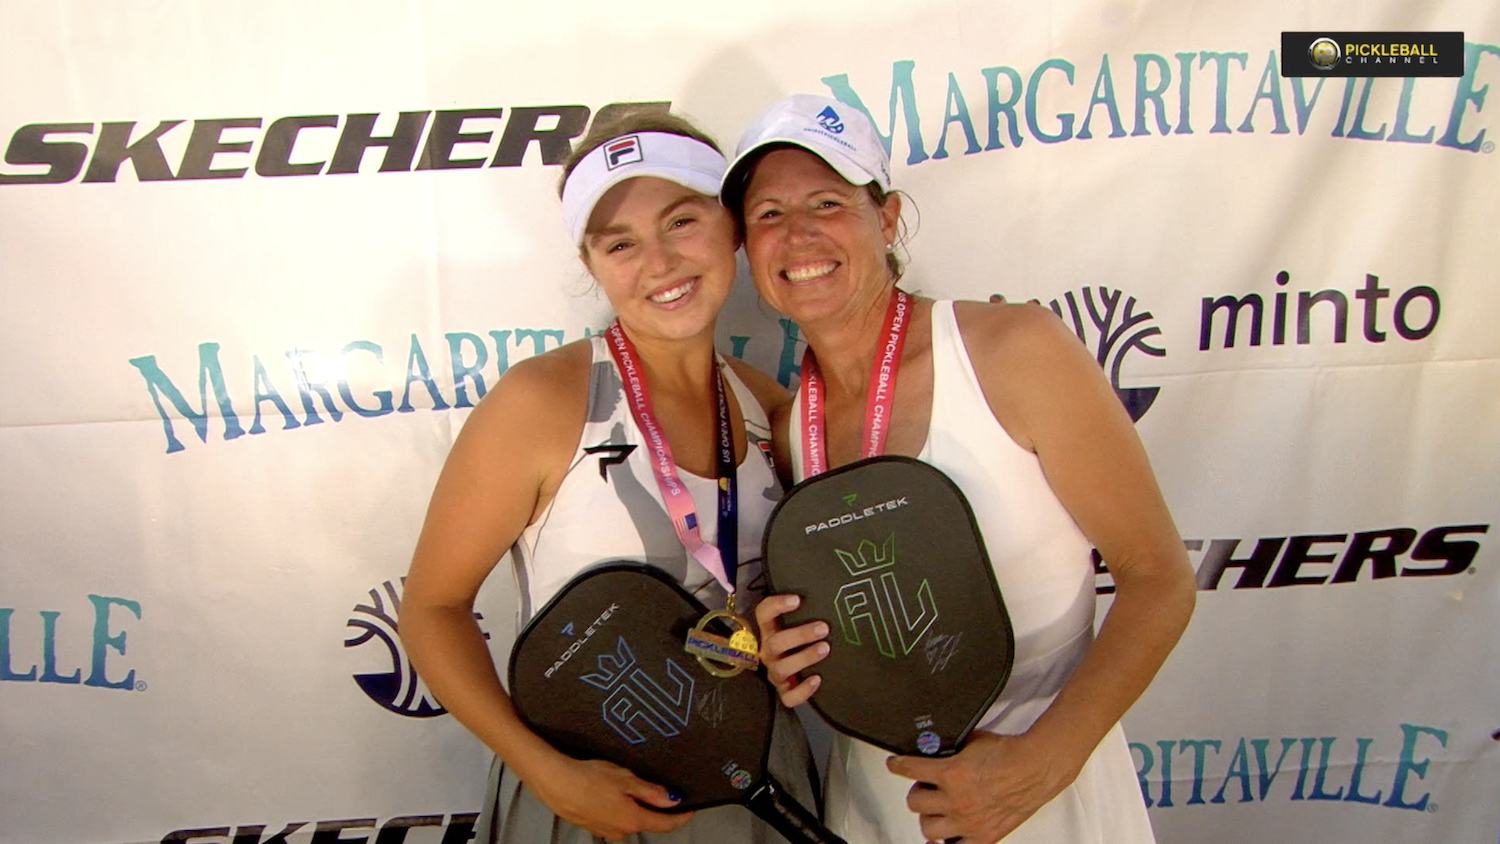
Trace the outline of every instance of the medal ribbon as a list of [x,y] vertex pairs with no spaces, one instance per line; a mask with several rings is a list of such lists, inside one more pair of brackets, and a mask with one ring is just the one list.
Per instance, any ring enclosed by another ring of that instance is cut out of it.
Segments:
[[617,320],[606,331],[606,343],[626,384],[625,394],[638,427],[646,438],[650,453],[650,460],[665,507],[679,539],[692,556],[733,596],[736,587],[737,553],[737,521],[736,466],[734,458],[732,427],[723,377],[715,370],[717,429],[716,468],[718,492],[717,549],[704,542],[700,533],[695,509],[690,493],[679,477],[669,444],[654,413],[636,351]]
[[[891,417],[895,381],[911,309],[911,299],[905,292],[893,289],[886,315],[889,328],[884,334],[871,368],[862,441],[864,458],[877,456],[883,453]],[[825,390],[811,345],[805,351],[801,365],[802,380],[799,388],[801,409],[803,457],[805,478],[820,474],[827,469],[824,402]]]

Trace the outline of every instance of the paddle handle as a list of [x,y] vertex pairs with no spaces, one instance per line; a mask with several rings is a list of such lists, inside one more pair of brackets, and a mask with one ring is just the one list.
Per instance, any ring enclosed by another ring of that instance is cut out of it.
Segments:
[[793,844],[847,844],[845,840],[829,831],[820,821],[786,792],[783,786],[768,775],[763,782],[752,794],[747,802],[749,808]]

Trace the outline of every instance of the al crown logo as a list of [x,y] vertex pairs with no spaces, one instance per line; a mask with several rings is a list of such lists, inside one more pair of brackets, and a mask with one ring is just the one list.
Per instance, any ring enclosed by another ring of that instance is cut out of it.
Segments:
[[[356,673],[353,677],[360,689],[372,700],[392,712],[410,717],[425,718],[442,715],[446,712],[420,679],[400,644],[397,623],[400,606],[403,582],[388,581],[368,591],[368,602],[357,604],[347,622],[350,633],[343,644],[346,649],[357,649],[376,642],[384,645],[384,657],[370,656],[387,670]],[[482,616],[475,612],[475,621],[482,621]],[[367,652],[379,653],[378,649],[368,648]]]
[[822,127],[833,134],[840,134],[844,129],[844,125],[834,109],[830,106],[823,109],[815,118]]

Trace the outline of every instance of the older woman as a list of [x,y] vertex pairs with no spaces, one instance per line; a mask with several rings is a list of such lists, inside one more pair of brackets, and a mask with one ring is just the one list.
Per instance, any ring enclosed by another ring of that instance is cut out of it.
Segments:
[[[512,367],[466,421],[438,480],[405,586],[399,633],[415,665],[441,703],[497,755],[475,839],[488,844],[591,844],[599,837],[640,843],[705,841],[759,844],[782,839],[744,807],[724,806],[687,814],[663,813],[679,800],[665,788],[601,760],[574,760],[550,746],[521,722],[502,685],[473,617],[475,595],[497,561],[509,550],[519,586],[522,622],[584,569],[619,557],[646,561],[666,571],[710,606],[722,606],[737,584],[741,610],[749,612],[760,584],[760,534],[782,487],[759,444],[769,437],[767,410],[786,401],[785,392],[763,373],[714,353],[714,322],[735,278],[738,240],[734,222],[715,197],[725,161],[710,139],[678,117],[646,114],[592,129],[565,166],[562,193],[564,225],[619,318],[605,334],[571,344]],[[789,712],[780,712],[770,767],[802,802],[812,799],[806,741]],[[662,489],[687,489],[691,502],[674,496],[673,506],[704,518],[669,518]],[[716,447],[723,440],[733,441],[733,462]]]
[[[1011,681],[962,751],[945,759],[894,757],[850,737],[836,737],[824,809],[830,826],[852,841],[900,843],[959,838],[966,842],[1150,842],[1153,838],[1119,719],[1147,686],[1189,621],[1195,584],[1183,547],[1130,421],[1088,352],[1050,312],[1035,306],[941,301],[912,296],[884,450],[925,460],[953,478],[972,504],[1017,635],[1016,659]],[[862,430],[876,347],[893,327],[888,311],[902,269],[894,254],[902,200],[891,192],[887,155],[864,114],[827,98],[799,95],[775,104],[744,134],[720,197],[741,219],[752,276],[764,300],[797,322],[808,341],[803,384],[814,366],[823,384],[825,442],[818,444],[829,468],[869,456]],[[777,618],[799,604],[795,595],[764,599],[757,611],[768,674],[789,707],[807,700],[820,686],[815,666],[829,651],[827,624],[816,622],[782,630]],[[799,480],[807,473],[800,397],[779,421],[777,441]],[[1091,548],[1107,560],[1118,591],[1096,638]]]

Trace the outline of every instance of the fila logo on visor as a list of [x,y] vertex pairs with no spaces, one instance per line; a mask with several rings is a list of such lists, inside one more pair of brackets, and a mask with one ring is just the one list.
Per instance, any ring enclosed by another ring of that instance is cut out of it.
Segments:
[[640,162],[643,158],[638,137],[633,135],[610,142],[605,148],[605,156],[608,170],[612,170],[627,164]]

